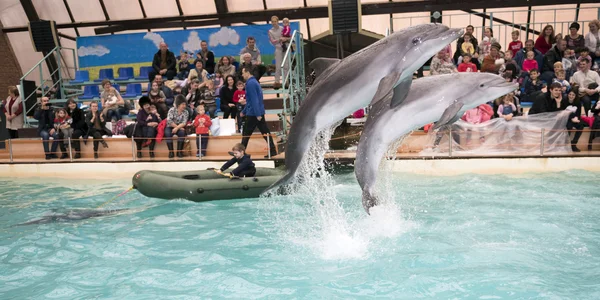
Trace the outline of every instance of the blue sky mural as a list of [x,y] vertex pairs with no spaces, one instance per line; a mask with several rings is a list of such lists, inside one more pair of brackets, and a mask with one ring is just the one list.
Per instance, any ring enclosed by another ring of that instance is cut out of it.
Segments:
[[[274,47],[269,43],[268,32],[272,25],[248,25],[246,26],[237,26],[214,28],[139,33],[81,37],[77,37],[77,50],[80,68],[121,64],[151,62],[160,42],[164,41],[169,45],[169,49],[174,52],[177,57],[181,51],[197,53],[200,49],[200,42],[204,40],[208,41],[210,50],[218,57],[225,55],[238,55],[240,51],[245,45],[245,41],[248,36],[255,37],[258,47],[262,54],[270,55],[274,54]],[[299,22],[289,22],[292,32],[299,29]]]

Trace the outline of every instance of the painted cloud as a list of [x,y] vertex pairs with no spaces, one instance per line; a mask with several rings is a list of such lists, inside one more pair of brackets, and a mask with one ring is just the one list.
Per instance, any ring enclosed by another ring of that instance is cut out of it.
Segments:
[[199,50],[201,49],[201,41],[196,31],[191,31],[187,41],[183,43],[183,50],[186,51],[194,53]]
[[146,39],[152,41],[158,49],[160,45],[161,42],[164,42],[164,39],[158,34],[153,32],[149,32],[145,35],[144,35],[143,39]]
[[225,46],[229,44],[236,45],[240,42],[240,38],[236,31],[232,29],[226,27],[222,27],[219,31],[210,35],[209,40],[209,46],[214,47],[219,45]]
[[87,47],[85,46],[81,46],[79,47],[77,52],[79,57],[90,56],[102,56],[110,53],[109,49],[101,45],[95,45]]

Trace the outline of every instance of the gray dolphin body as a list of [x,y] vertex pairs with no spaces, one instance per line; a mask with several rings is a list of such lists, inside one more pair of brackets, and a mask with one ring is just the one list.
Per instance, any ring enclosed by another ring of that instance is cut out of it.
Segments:
[[114,209],[110,210],[90,209],[83,209],[79,210],[74,210],[64,213],[54,213],[50,214],[38,219],[19,224],[16,226],[28,225],[41,224],[57,222],[65,222],[82,220],[97,217],[119,214],[130,210],[132,209]]
[[384,100],[372,105],[358,144],[355,163],[355,174],[362,191],[362,202],[365,209],[369,214],[369,209],[379,203],[375,191],[375,185],[380,162],[391,144],[403,136],[420,127],[433,122],[437,122],[433,129],[452,124],[460,118],[467,110],[478,106],[508,93],[518,88],[518,84],[506,82],[501,76],[488,73],[453,73],[455,74],[439,75],[420,78],[414,81],[408,94],[402,103],[394,105],[396,99],[390,95]]
[[309,66],[315,70],[317,77],[295,117],[289,133],[285,154],[285,166],[288,173],[268,188],[266,192],[290,181],[294,176],[318,133],[334,125],[355,111],[371,103],[375,103],[382,99],[396,87],[401,86],[400,92],[405,96],[411,84],[413,73],[430,58],[462,34],[462,29],[452,29],[440,24],[425,24],[405,28],[341,60],[322,58],[314,59]]

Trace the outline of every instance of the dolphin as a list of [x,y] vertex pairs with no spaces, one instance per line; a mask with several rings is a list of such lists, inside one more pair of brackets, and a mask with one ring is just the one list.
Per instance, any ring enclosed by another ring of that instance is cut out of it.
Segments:
[[287,173],[263,192],[263,194],[292,180],[319,132],[331,127],[355,111],[372,103],[378,102],[398,86],[399,99],[406,96],[412,81],[413,73],[429,59],[462,34],[463,29],[451,29],[444,25],[430,23],[405,28],[341,60],[328,58],[317,58],[308,65],[315,71],[317,77],[293,120],[289,134],[285,154],[285,165]]
[[80,210],[72,210],[65,213],[53,213],[46,215],[41,218],[18,224],[15,226],[31,225],[38,224],[42,224],[56,222],[64,222],[75,221],[97,217],[120,214],[132,209],[113,209],[109,210],[91,209],[82,209]]
[[375,185],[380,162],[392,143],[413,130],[430,123],[438,121],[433,127],[433,131],[445,126],[449,126],[460,118],[469,109],[473,108],[504,95],[518,88],[518,84],[508,82],[499,75],[488,73],[454,73],[450,74],[424,77],[414,81],[408,94],[400,104],[397,98],[398,93],[388,95],[386,99],[371,105],[358,145],[355,162],[355,174],[362,191],[362,204],[368,214],[369,209],[379,203],[375,191]]

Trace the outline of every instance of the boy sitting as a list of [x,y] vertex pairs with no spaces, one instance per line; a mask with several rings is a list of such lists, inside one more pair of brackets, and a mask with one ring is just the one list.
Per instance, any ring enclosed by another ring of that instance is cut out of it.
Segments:
[[239,143],[234,145],[232,149],[233,155],[234,157],[224,164],[224,165],[216,172],[220,174],[231,166],[237,162],[239,166],[231,172],[231,176],[244,177],[251,177],[255,175],[256,171],[255,165],[252,161],[249,155],[245,153],[245,147]]

